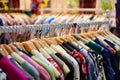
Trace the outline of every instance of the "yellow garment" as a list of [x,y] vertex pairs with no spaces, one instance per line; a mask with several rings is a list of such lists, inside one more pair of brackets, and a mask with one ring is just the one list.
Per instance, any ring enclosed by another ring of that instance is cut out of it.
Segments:
[[3,6],[4,6],[4,10],[7,11],[8,9],[8,7],[5,2],[7,0],[2,0]]
[[110,0],[101,0],[101,5],[103,10],[106,11],[107,9],[111,10],[112,9],[112,5]]

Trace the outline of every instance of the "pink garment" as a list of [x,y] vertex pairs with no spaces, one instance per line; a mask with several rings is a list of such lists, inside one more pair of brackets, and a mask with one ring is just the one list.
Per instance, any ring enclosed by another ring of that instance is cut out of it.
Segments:
[[6,56],[2,57],[2,59],[0,59],[0,67],[7,75],[10,80],[30,80],[28,76],[22,71],[13,64],[11,62],[8,58],[9,57]]
[[31,64],[39,71],[40,75],[40,80],[51,80],[51,78],[49,74],[43,67],[38,64],[33,60],[25,54],[23,54],[22,57],[23,58],[29,62]]

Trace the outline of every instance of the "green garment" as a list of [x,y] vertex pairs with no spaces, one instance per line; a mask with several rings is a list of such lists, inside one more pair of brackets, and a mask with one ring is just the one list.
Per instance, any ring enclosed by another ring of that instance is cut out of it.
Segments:
[[51,77],[51,80],[56,80],[55,76],[52,69],[45,63],[38,58],[34,56],[30,57],[35,61],[42,66],[47,70]]
[[95,51],[100,54],[102,52],[103,48],[97,44],[90,41],[88,41],[90,42],[86,44],[86,45]]

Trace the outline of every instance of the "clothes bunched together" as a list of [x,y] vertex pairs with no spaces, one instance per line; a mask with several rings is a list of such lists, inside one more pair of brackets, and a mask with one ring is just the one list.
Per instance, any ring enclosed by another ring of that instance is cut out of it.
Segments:
[[1,51],[0,58],[0,66],[1,70],[5,73],[4,76],[6,80],[8,79],[13,80],[59,80],[119,80],[119,64],[120,44],[120,39],[111,33],[106,34],[101,36],[100,34],[96,33],[98,36],[95,37],[93,34],[94,39],[89,37],[79,35],[79,34],[68,36],[62,37],[58,37],[47,39],[37,39],[39,38],[34,39],[24,42],[17,42],[10,44],[4,44],[0,45],[0,53]]

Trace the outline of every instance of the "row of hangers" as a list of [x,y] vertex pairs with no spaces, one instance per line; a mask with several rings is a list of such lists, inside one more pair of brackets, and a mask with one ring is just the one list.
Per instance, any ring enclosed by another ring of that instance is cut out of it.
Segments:
[[[68,41],[72,42],[76,44],[76,43],[83,47],[83,48],[87,50],[89,49],[85,44],[89,42],[90,41],[94,40],[96,38],[100,38],[98,39],[104,43],[103,39],[106,38],[111,40],[115,42],[118,42],[119,38],[115,36],[115,35],[108,31],[98,30],[99,31],[88,32],[90,33],[85,33],[70,35],[65,36],[61,37],[47,38],[45,38],[41,39],[37,38],[27,41],[19,43],[21,42],[16,42],[6,45],[8,44],[4,44],[0,45],[0,51],[2,55],[10,55],[14,52],[18,53],[18,55],[20,55],[19,50],[16,50],[18,49],[14,46],[18,46],[21,47],[24,51],[31,52],[32,56],[33,55],[35,54],[31,51],[33,50],[37,50],[41,52],[46,58],[50,56],[51,53],[52,55],[52,51],[56,52],[55,51],[57,50],[59,52],[62,54],[63,54],[62,51],[62,49],[56,48],[54,47],[55,45],[59,45],[63,43],[63,42],[67,42]],[[17,59],[17,61],[21,63],[23,61],[16,57],[18,56],[12,56],[16,58],[14,59]],[[55,50],[51,50],[48,48],[53,45],[54,48]],[[75,38],[79,38],[80,39],[79,41]],[[46,49],[46,53],[43,49],[42,48]],[[117,47],[116,48],[117,50]]]
[[[28,36],[27,39],[27,40],[35,38],[37,37],[38,38],[45,38],[50,37],[61,36],[73,34],[84,33],[92,31],[96,31],[96,30],[108,28],[107,26],[109,26],[109,25],[108,21],[104,22],[96,22],[84,23],[80,23],[64,24],[48,24],[36,25],[16,26],[10,26],[12,27],[8,26],[0,27],[0,32],[2,33],[6,33],[11,35],[14,41],[12,42],[17,42],[17,41],[21,42],[21,40],[18,40],[17,36],[21,37],[22,41],[27,41],[22,39],[25,37],[23,36]],[[21,35],[18,35],[19,34]]]
[[[30,16],[29,18],[25,13],[23,13],[15,12],[17,13],[13,12],[9,13],[5,12],[7,13],[0,13],[0,18],[2,18],[2,21],[5,23],[6,21],[7,24],[3,24],[3,26],[4,26],[11,25],[9,26],[17,25],[21,25],[30,24],[31,22]],[[20,20],[22,19],[26,20],[26,23]]]

